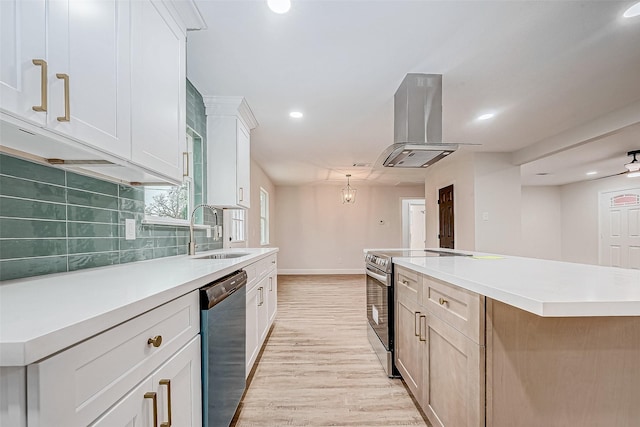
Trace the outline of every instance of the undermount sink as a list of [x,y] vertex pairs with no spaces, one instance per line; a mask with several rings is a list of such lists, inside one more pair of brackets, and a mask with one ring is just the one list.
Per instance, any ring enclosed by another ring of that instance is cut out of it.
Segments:
[[197,257],[194,259],[226,259],[237,258],[245,256],[250,255],[249,253],[216,253],[214,254],[207,255],[205,256]]

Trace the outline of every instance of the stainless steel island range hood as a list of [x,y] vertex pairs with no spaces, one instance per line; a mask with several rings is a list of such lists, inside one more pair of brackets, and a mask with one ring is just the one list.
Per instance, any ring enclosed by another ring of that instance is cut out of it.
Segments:
[[380,157],[383,166],[399,168],[421,168],[428,167],[458,149],[458,144],[442,143],[442,74],[425,74],[411,73],[406,75],[394,97],[394,144],[387,148]]

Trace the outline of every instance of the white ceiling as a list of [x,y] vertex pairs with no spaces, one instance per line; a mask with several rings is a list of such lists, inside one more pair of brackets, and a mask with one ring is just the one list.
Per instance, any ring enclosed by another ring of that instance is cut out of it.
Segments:
[[[585,171],[596,168],[601,176],[621,172],[629,150],[640,149],[640,17],[625,19],[621,14],[636,1],[331,1],[293,0],[289,14],[277,15],[269,10],[265,1],[225,1],[195,0],[209,28],[188,34],[187,75],[203,95],[245,96],[259,124],[252,132],[252,155],[277,186],[345,181],[345,173],[353,174],[352,183],[394,184],[424,181],[424,171],[353,167],[354,162],[374,164],[383,150],[393,142],[393,94],[408,72],[443,74],[443,141],[483,144],[478,147],[463,147],[459,151],[513,152],[514,164],[522,164],[523,183],[534,185],[556,185],[586,179]],[[494,119],[478,123],[474,118],[488,110],[497,113]],[[292,109],[304,112],[304,118],[295,121],[287,115]]]

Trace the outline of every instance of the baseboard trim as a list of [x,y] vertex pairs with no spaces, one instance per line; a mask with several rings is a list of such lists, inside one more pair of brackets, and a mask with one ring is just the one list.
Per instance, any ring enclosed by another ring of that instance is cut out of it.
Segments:
[[360,275],[364,274],[364,268],[358,269],[287,269],[277,268],[278,275],[338,275],[342,274],[347,275],[359,274]]

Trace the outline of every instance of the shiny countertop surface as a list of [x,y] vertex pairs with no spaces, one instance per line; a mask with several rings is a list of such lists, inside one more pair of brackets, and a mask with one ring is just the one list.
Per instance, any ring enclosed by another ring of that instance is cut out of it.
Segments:
[[455,250],[472,256],[393,258],[394,264],[399,265],[541,316],[556,317],[626,316],[640,316],[640,270],[636,270],[502,255],[484,254]]
[[[277,252],[277,248],[254,249],[244,248],[230,250],[205,252],[192,256],[177,256],[139,262],[15,280],[0,283],[0,366],[25,366],[66,348],[116,325],[199,288],[210,282]],[[249,255],[231,259],[196,259],[217,252],[241,252]]]

